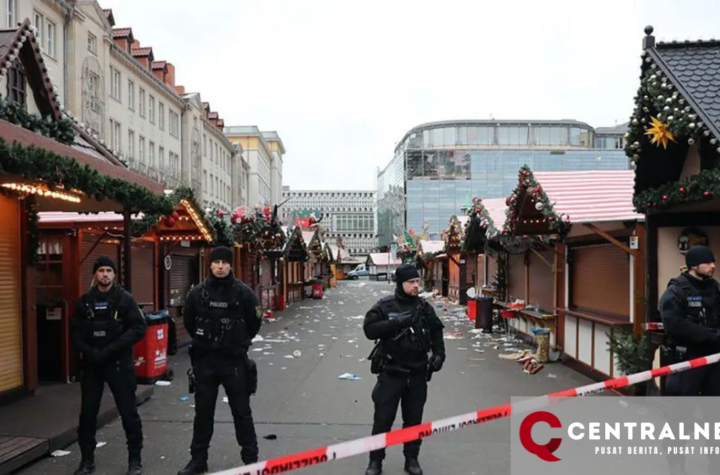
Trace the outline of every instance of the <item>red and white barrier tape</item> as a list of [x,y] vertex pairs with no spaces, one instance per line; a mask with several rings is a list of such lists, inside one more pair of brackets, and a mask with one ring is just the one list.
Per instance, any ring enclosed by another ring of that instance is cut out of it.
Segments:
[[509,417],[511,412],[524,413],[550,405],[551,398],[566,397],[580,397],[602,392],[609,389],[617,389],[671,374],[719,362],[720,353],[651,370],[530,399],[514,405],[506,404],[415,426],[311,450],[214,473],[211,475],[266,475],[283,473],[331,461],[349,457],[431,436],[490,421]]
[[649,331],[664,330],[664,324],[661,322],[650,322],[644,324],[644,330]]

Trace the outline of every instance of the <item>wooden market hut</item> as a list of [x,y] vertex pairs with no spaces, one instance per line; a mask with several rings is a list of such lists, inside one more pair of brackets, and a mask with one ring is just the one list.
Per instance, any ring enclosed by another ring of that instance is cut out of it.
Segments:
[[[39,212],[73,212],[78,213],[121,212],[125,223],[129,225],[131,215],[138,212],[168,212],[171,208],[160,184],[126,169],[115,155],[73,122],[64,118],[37,40],[27,19],[19,27],[0,31],[0,76],[11,83],[0,110],[0,254],[0,336],[0,404],[32,393],[38,388],[41,373],[50,380],[69,382],[73,371],[69,333],[69,319],[81,290],[79,284],[74,288],[65,285],[64,271],[74,259],[76,250],[61,240],[47,241],[41,246],[37,220]],[[131,263],[129,242],[124,248],[121,282],[131,288]],[[51,305],[37,305],[46,298]],[[39,368],[46,360],[53,366]]]
[[391,253],[371,253],[366,257],[365,265],[369,272],[369,278],[377,280],[390,280],[390,274],[398,267],[402,264],[401,259],[397,258],[393,259]]
[[302,300],[306,297],[305,292],[305,264],[309,259],[309,253],[303,235],[302,229],[297,225],[289,229],[283,228],[287,235],[287,240],[283,252],[283,257],[285,265],[284,278],[285,299],[288,305]]
[[[423,280],[423,286],[426,291],[432,291],[435,287],[436,280],[435,277],[435,266],[442,266],[442,262],[436,258],[444,253],[445,242],[440,240],[421,240],[418,242],[417,259],[421,263],[420,270],[421,276]],[[443,285],[441,280],[440,285]]]
[[510,204],[505,236],[540,243],[521,254],[510,255],[509,288],[512,297],[522,300],[527,306],[519,311],[515,324],[520,331],[529,335],[532,327],[547,327],[551,329],[551,346],[561,350],[564,361],[591,376],[600,379],[619,376],[617,361],[609,345],[610,337],[625,330],[638,332],[642,328],[643,318],[644,261],[643,256],[645,230],[642,216],[634,212],[632,201],[633,172],[629,170],[533,173],[527,166],[519,171],[519,185],[508,200]]
[[[717,257],[720,253],[720,136],[720,41],[656,42],[652,27],[647,27],[643,41],[642,61],[638,91],[626,140],[626,151],[635,166],[634,201],[637,212],[646,215],[647,241],[645,257],[647,268],[646,318],[648,322],[660,322],[658,303],[670,279],[678,275],[684,267],[684,255],[691,246],[701,244],[709,246]],[[665,340],[661,327],[649,333],[653,350]]]

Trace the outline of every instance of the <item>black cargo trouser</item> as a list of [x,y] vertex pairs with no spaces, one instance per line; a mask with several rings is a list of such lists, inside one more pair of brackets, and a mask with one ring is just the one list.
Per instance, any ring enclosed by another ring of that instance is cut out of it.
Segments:
[[201,461],[207,461],[210,442],[214,431],[214,417],[220,384],[224,387],[233,417],[236,437],[237,441],[241,448],[241,458],[245,464],[257,462],[259,453],[257,440],[250,403],[250,395],[247,390],[247,356],[243,355],[236,358],[215,357],[211,355],[203,355],[194,361],[194,372],[196,380],[194,429],[191,447],[191,455],[194,460]]
[[[719,420],[720,411],[713,397],[720,396],[720,362],[692,369],[667,376],[664,395],[672,397],[691,397],[696,398],[709,396],[706,401],[701,400],[700,408],[696,408],[697,404],[681,401],[673,401],[667,417],[673,429],[679,426],[679,422],[683,422],[686,428],[693,428],[695,422],[712,421]],[[684,465],[686,455],[680,454],[671,454],[668,450],[670,446],[685,446],[687,441],[680,439],[672,440],[665,438],[664,443],[668,462],[671,467],[679,467]],[[720,456],[709,453],[708,458],[711,467],[720,472]],[[703,421],[697,419],[697,409],[702,411]],[[695,359],[694,355],[686,359]]]
[[[379,374],[377,382],[372,393],[372,398],[375,408],[372,435],[383,433],[390,431],[395,420],[398,408],[400,404],[404,428],[420,424],[422,420],[424,407],[427,397],[427,383],[425,371],[408,374],[403,374],[385,369]],[[403,454],[407,457],[412,457],[416,458],[419,454],[421,443],[419,439],[404,444]],[[385,448],[370,452],[370,460],[383,460],[385,456]]]
[[126,434],[128,451],[131,457],[135,456],[139,457],[143,447],[142,423],[136,405],[136,391],[137,385],[132,356],[128,356],[116,361],[109,362],[101,367],[88,365],[84,368],[81,383],[81,408],[78,432],[78,442],[83,459],[93,459],[96,443],[97,420],[106,381],[112,393]]

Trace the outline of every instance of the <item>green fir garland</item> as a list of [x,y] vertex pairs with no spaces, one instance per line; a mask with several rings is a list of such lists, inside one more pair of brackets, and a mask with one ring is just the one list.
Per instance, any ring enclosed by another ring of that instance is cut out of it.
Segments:
[[[698,118],[697,112],[691,108],[666,75],[653,63],[643,71],[637,94],[634,98],[635,105],[633,114],[630,118],[630,122],[626,139],[625,151],[628,157],[635,161],[641,159],[643,146],[652,146],[650,137],[646,133],[647,129],[653,126],[652,118],[656,118],[664,124],[673,136],[673,141],[678,143],[687,142],[690,146],[705,137],[709,139],[711,144],[718,145],[718,140],[714,137],[710,138],[711,133]],[[720,147],[716,150],[720,153]]]
[[221,246],[232,247],[234,243],[232,230],[227,215],[224,211],[216,209],[212,209],[204,216],[210,224],[210,229],[214,230],[215,244]]
[[65,119],[56,120],[50,117],[44,119],[38,115],[27,112],[24,108],[17,104],[11,104],[5,99],[0,99],[0,119],[4,120],[67,145],[73,145],[76,135],[72,121]]
[[647,214],[683,203],[691,203],[711,199],[720,196],[720,169],[707,169],[681,182],[672,182],[656,188],[645,191],[635,196],[633,200],[637,213]]

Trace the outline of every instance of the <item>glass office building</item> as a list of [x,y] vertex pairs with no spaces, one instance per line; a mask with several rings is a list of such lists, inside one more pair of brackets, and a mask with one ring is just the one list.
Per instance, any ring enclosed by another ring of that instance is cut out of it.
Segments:
[[421,125],[408,132],[396,148],[393,159],[377,176],[377,221],[380,247],[388,246],[392,238],[407,229],[413,229],[420,233],[425,229],[437,238],[447,226],[450,215],[459,214],[471,197],[479,197],[484,199],[508,197],[517,185],[518,170],[525,164],[535,171],[611,170],[629,169],[630,163],[623,149],[623,137],[627,129],[626,125],[595,129],[584,123],[570,120],[556,121],[492,121],[461,121],[439,122]]

